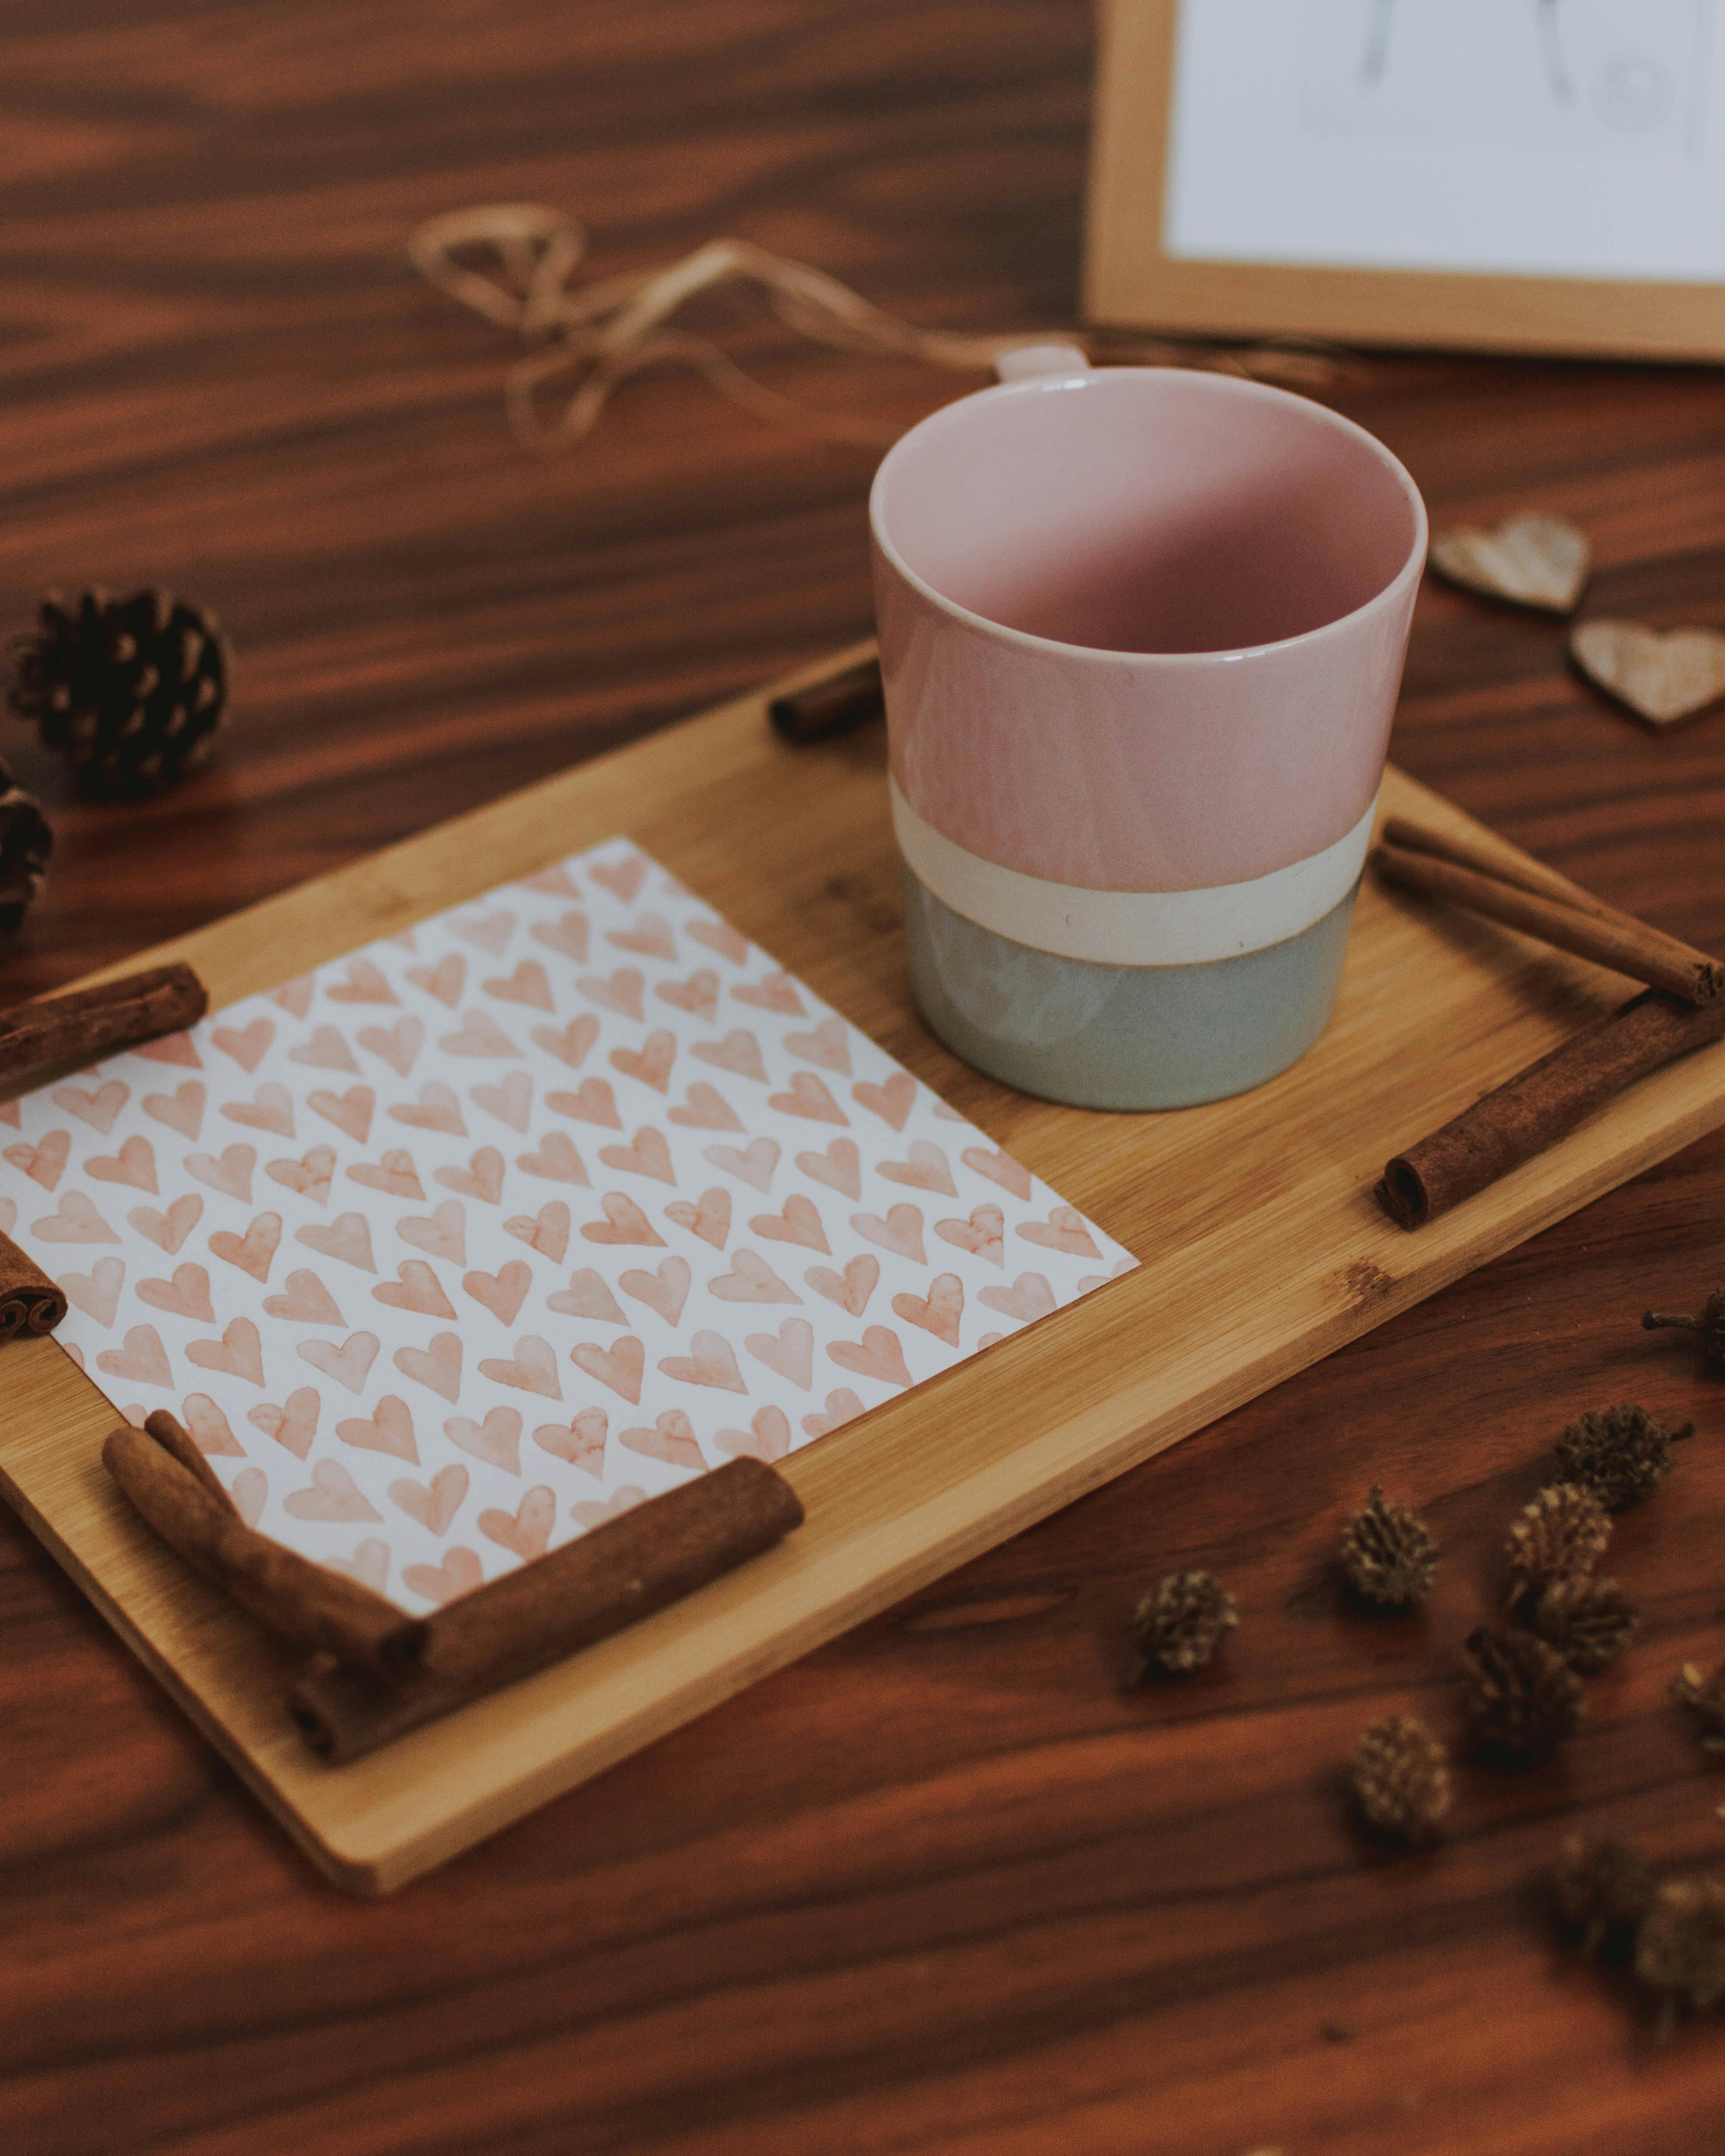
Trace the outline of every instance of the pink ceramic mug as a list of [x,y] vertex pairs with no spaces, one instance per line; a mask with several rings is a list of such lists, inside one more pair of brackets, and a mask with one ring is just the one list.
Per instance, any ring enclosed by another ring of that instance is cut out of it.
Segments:
[[880,465],[870,511],[896,830],[906,867],[913,983],[926,1017],[959,1053],[1021,1088],[1094,1106],[1171,1106],[1240,1090],[1294,1060],[1327,1019],[1369,835],[1427,536],[1423,504],[1404,469],[1365,431],[1309,400],[1232,377],[1168,369],[1088,369],[1076,352],[1055,346],[1009,357],[1015,378],[946,407],[908,432]]

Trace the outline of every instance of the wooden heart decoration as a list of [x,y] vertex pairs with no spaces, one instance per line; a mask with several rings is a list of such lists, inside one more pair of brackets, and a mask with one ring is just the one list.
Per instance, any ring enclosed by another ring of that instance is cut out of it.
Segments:
[[1432,568],[1449,583],[1517,604],[1564,615],[1574,612],[1585,587],[1591,567],[1590,547],[1584,534],[1565,517],[1529,514],[1511,519],[1492,528],[1458,527],[1434,535],[1429,556]]
[[1667,727],[1700,713],[1725,696],[1725,634],[1700,627],[1659,632],[1637,622],[1597,619],[1579,624],[1570,635],[1571,656],[1584,675],[1611,697],[1657,727]]

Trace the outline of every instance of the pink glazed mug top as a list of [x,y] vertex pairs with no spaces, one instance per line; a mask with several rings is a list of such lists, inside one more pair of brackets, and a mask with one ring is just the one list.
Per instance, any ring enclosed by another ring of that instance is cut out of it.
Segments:
[[1201,891],[1261,878],[1337,846],[1368,813],[1379,783],[1426,542],[1425,508],[1406,470],[1366,431],[1305,398],[1230,377],[1165,369],[1074,370],[1006,382],[946,406],[911,430],[883,459],[870,497],[875,581],[894,782],[902,801],[941,839],[982,861],[1060,885],[1113,892]]

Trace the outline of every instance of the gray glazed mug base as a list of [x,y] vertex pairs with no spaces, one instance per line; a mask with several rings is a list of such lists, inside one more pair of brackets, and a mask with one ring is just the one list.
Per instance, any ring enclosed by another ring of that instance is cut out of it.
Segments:
[[1137,1111],[1193,1106],[1229,1096],[1261,1084],[1295,1063],[1317,1041],[1332,1014],[1358,884],[1326,916],[1297,935],[1261,950],[1207,963],[1137,968],[1101,965],[1033,950],[982,927],[948,909],[908,868],[903,870],[910,971],[915,999],[932,1030],[963,1060],[1014,1089],[1072,1106]]

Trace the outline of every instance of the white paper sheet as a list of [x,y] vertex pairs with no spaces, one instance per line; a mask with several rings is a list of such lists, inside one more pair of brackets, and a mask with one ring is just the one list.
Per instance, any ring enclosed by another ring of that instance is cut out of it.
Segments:
[[166,1406],[186,1421],[249,1520],[311,1558],[343,1567],[414,1611],[450,1598],[739,1451],[775,1460],[1099,1286],[1136,1261],[629,844],[617,839],[433,920],[0,1110],[18,1134],[0,1153],[0,1222],[66,1289],[73,1306],[58,1337],[131,1419]]

